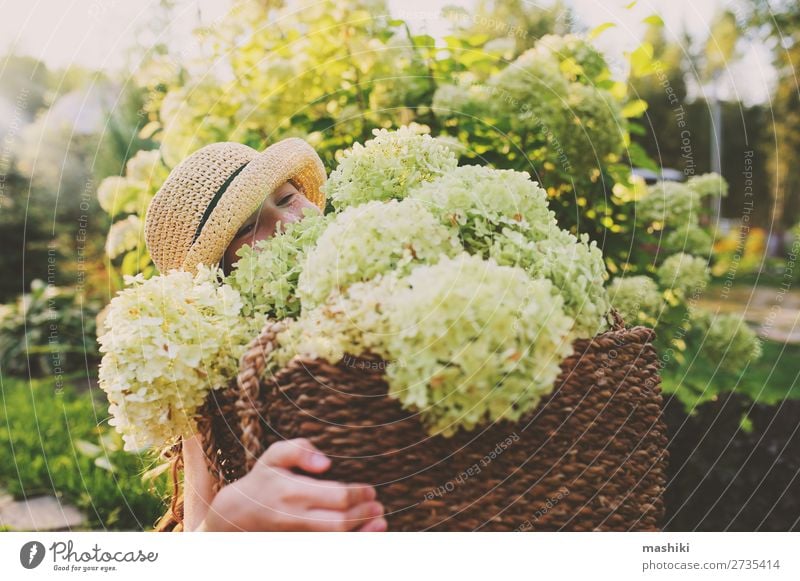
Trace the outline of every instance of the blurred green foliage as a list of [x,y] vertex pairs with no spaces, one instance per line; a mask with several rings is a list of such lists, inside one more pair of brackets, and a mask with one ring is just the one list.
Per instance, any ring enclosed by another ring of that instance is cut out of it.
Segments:
[[72,375],[60,389],[52,378],[27,381],[0,377],[0,484],[17,499],[46,494],[55,495],[76,506],[88,516],[87,528],[114,530],[151,530],[161,513],[169,490],[165,473],[146,480],[142,476],[159,466],[154,458],[123,452],[121,437],[107,425],[107,404],[104,394],[96,388],[88,387],[84,375]]
[[21,295],[15,302],[0,306],[0,369],[6,375],[51,375],[60,376],[76,371],[96,368],[98,353],[95,337],[96,317],[102,305],[98,298],[88,299],[70,287],[59,287],[48,285],[36,278],[31,285],[30,292]]

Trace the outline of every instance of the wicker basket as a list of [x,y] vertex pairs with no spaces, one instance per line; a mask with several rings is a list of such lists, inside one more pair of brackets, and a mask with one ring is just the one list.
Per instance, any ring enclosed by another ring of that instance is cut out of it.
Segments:
[[265,354],[272,348],[281,323],[268,323],[244,355],[238,381],[208,397],[200,428],[206,441],[209,466],[218,488],[243,476],[271,442],[304,436],[334,460],[324,479],[372,483],[385,507],[390,530],[507,531],[520,530],[621,531],[658,529],[662,515],[666,468],[666,438],[661,416],[662,401],[656,354],[652,346],[653,331],[643,327],[626,329],[617,315],[614,328],[592,339],[576,341],[574,354],[562,362],[562,372],[551,395],[541,401],[536,410],[518,422],[498,422],[473,432],[461,431],[451,438],[428,436],[416,415],[402,409],[397,401],[389,398],[380,360],[373,357],[348,357],[335,366],[319,359],[297,358],[276,374],[262,380]]

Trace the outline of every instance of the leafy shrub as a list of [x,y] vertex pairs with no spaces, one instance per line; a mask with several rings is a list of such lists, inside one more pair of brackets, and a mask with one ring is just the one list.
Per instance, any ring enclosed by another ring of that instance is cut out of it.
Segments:
[[[122,451],[122,440],[106,423],[106,403],[101,398],[96,403],[92,392],[67,384],[60,390],[52,380],[25,381],[4,377],[0,385],[3,405],[0,409],[0,481],[10,494],[18,498],[47,494],[55,495],[76,506],[87,515],[89,529],[142,530],[150,529],[163,511],[163,503],[169,488],[165,475],[156,478],[158,463],[153,457],[132,454]],[[73,376],[73,382],[78,383],[81,378]]]
[[38,279],[32,282],[30,292],[20,296],[15,302],[0,306],[0,368],[3,374],[40,376],[45,374],[58,376],[92,366],[96,363],[98,356],[95,339],[96,317],[100,309],[99,301],[85,299],[84,295],[72,288],[51,286]]

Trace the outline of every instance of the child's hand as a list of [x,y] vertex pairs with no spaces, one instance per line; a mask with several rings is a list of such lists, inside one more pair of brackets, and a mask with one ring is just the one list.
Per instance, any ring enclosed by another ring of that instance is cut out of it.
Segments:
[[349,484],[315,479],[292,472],[295,468],[311,473],[322,473],[330,467],[330,460],[305,439],[295,439],[275,443],[268,448],[246,476],[220,490],[212,502],[201,528],[208,531],[347,531],[355,529],[363,531],[384,531],[388,527],[383,515],[383,506],[375,500],[376,493],[373,487],[363,484]]

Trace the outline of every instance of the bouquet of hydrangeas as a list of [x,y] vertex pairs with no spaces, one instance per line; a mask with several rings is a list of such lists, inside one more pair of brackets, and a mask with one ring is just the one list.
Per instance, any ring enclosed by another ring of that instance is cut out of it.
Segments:
[[[335,364],[345,356],[369,353],[393,363],[385,368],[390,395],[406,409],[417,412],[430,432],[447,435],[500,419],[518,419],[552,391],[563,359],[572,353],[574,339],[591,337],[604,330],[609,303],[604,286],[606,273],[602,255],[596,245],[559,228],[544,191],[527,173],[471,166],[459,167],[452,150],[414,125],[393,131],[375,130],[373,139],[346,152],[324,187],[334,209],[327,217],[309,217],[253,248],[244,247],[231,275],[213,284],[208,274],[191,283],[189,276],[175,273],[137,284],[112,301],[112,335],[101,340],[105,354],[101,384],[116,398],[112,411],[122,432],[153,429],[153,440],[182,434],[191,423],[183,420],[171,430],[164,422],[179,410],[190,419],[208,390],[235,376],[235,363],[248,340],[269,316],[287,322],[269,362],[274,371],[298,356],[318,357]],[[123,323],[143,288],[148,293],[147,326],[138,314]],[[167,301],[181,301],[183,329],[166,324]],[[165,285],[179,285],[184,293],[157,293]],[[116,368],[124,360],[129,371],[121,376]],[[148,358],[162,349],[156,365]],[[147,374],[136,371],[147,360]],[[193,358],[178,362],[186,350]],[[180,395],[175,389],[176,378],[182,382]]]

